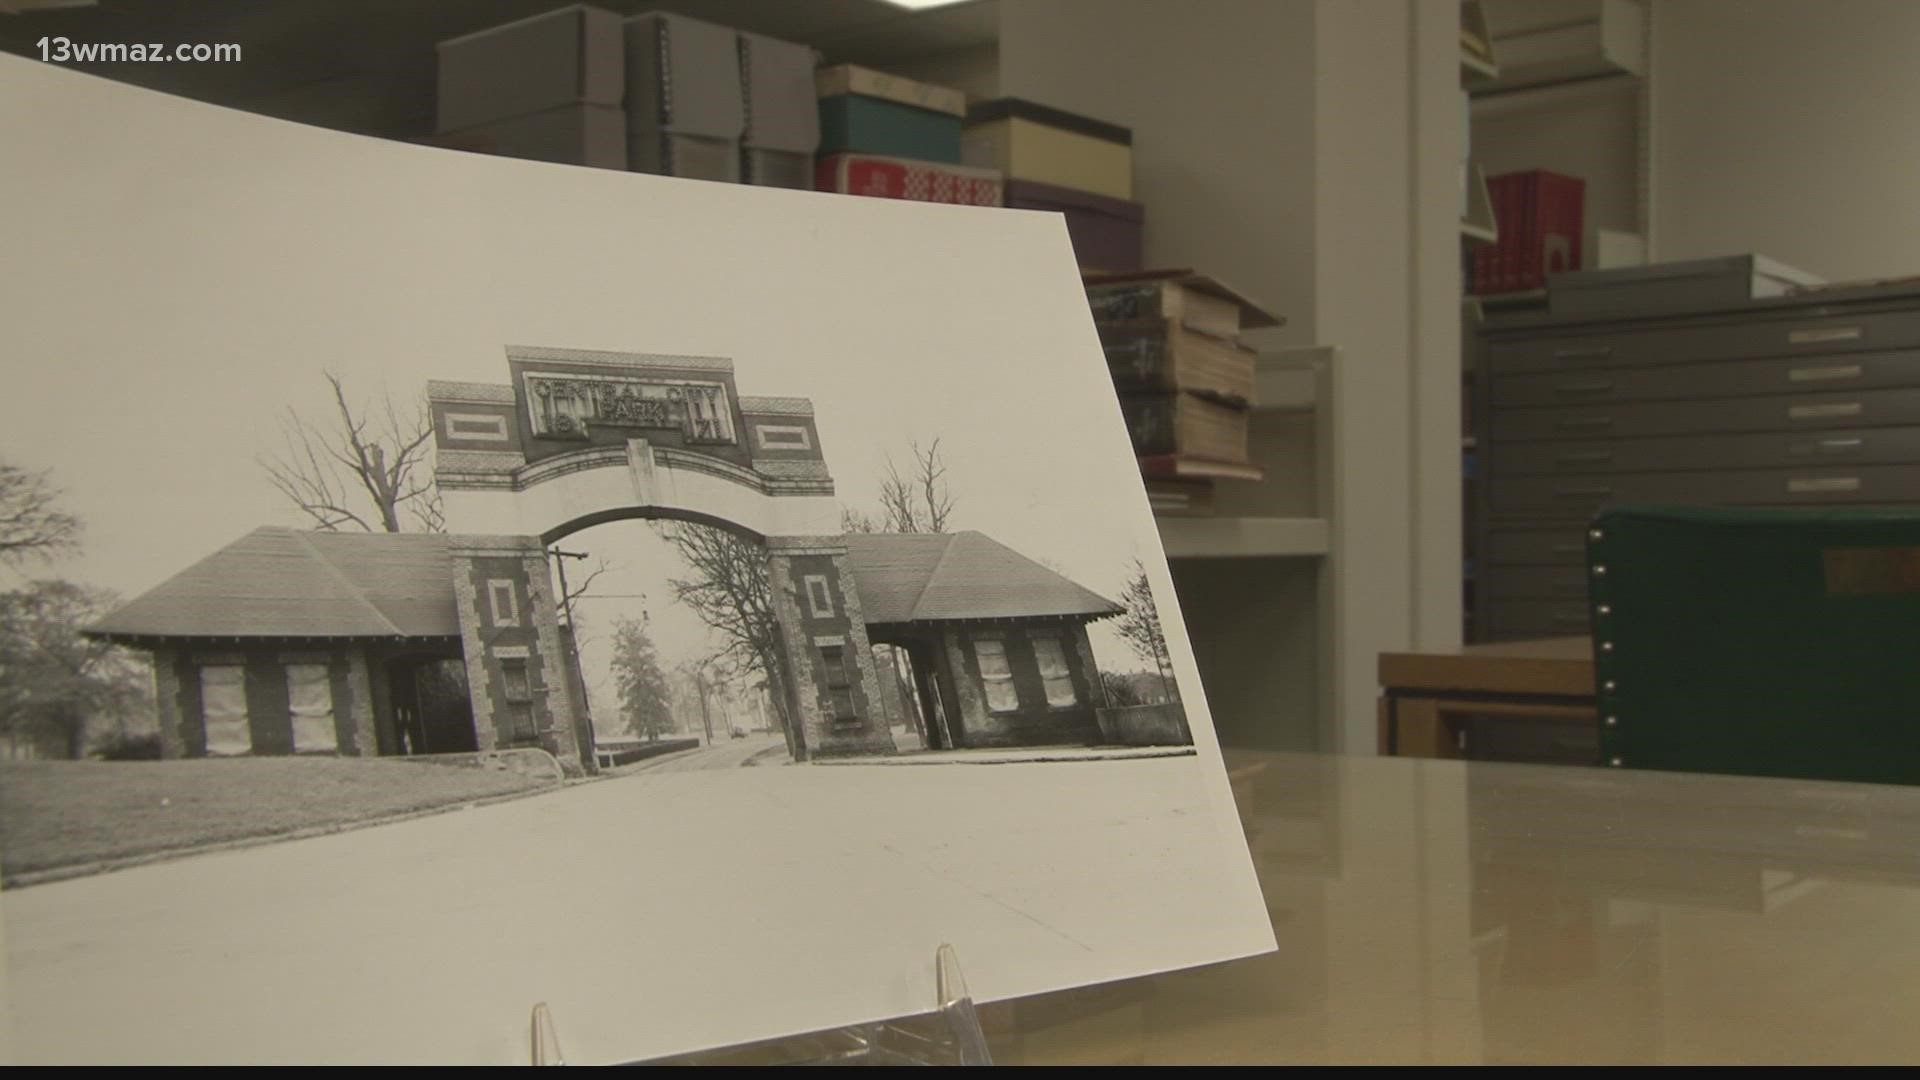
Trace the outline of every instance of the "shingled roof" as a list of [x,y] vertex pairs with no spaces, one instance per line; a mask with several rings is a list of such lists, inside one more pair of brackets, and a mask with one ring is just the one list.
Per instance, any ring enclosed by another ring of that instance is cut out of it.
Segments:
[[119,638],[175,637],[306,638],[434,637],[459,635],[446,538],[432,534],[340,533],[308,532],[280,527],[260,527],[115,610],[88,630],[96,635]]
[[[328,533],[264,526],[237,540],[114,611],[88,632],[110,638],[371,638],[459,636],[446,537],[432,534]],[[976,531],[948,534],[852,534],[844,540],[866,623],[878,624],[920,621],[1063,617],[1093,619],[1121,613],[1119,606]]]
[[978,620],[1047,617],[1099,618],[1121,613],[1122,607],[975,530],[946,534],[849,534],[845,539],[865,622],[875,624],[946,620]]

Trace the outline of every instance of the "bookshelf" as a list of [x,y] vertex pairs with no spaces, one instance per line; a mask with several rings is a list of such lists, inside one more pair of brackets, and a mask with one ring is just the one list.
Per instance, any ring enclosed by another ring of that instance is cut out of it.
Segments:
[[1319,503],[1325,480],[1322,463],[1327,452],[1320,413],[1328,394],[1337,349],[1316,347],[1266,351],[1259,356],[1250,442],[1255,462],[1268,470],[1268,479],[1259,483],[1220,481],[1215,485],[1219,514],[1203,517],[1161,516],[1157,524],[1169,559],[1315,559],[1329,554],[1332,531]]

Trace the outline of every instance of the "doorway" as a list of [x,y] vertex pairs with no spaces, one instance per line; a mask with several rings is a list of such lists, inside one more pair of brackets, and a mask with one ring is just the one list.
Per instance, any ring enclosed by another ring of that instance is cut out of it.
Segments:
[[457,658],[402,658],[392,661],[389,669],[394,719],[395,753],[401,755],[471,753],[479,750],[464,660]]

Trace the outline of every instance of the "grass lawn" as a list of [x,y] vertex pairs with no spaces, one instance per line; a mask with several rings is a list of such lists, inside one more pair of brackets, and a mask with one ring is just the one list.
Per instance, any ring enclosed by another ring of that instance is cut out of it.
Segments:
[[15,875],[107,859],[189,849],[230,840],[272,836],[303,829],[365,821],[417,810],[466,802],[540,786],[540,782],[508,771],[394,760],[278,757],[217,760],[133,761],[37,761],[0,763],[0,872],[10,885]]

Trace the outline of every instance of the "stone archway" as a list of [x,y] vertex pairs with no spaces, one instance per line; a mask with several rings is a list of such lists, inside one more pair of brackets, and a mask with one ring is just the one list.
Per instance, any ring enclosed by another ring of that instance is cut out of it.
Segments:
[[475,723],[482,751],[516,745],[543,745],[572,773],[594,768],[584,716],[569,692],[564,647],[547,568],[546,544],[584,527],[622,518],[668,518],[725,527],[763,544],[787,682],[789,713],[799,757],[893,752],[892,734],[878,715],[879,687],[839,524],[839,511],[809,399],[739,395],[730,359],[529,347],[506,348],[510,380],[505,385],[434,381],[427,387],[436,444],[436,475],[445,513]]

